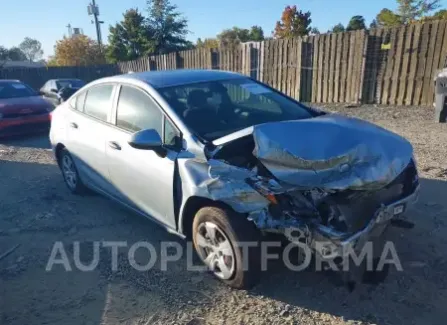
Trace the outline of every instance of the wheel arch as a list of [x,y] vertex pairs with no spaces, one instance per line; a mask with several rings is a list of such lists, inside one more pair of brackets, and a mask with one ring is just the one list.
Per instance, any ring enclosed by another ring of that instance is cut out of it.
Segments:
[[194,218],[196,214],[201,208],[206,207],[215,207],[224,209],[234,211],[229,205],[225,203],[220,201],[216,201],[206,197],[196,196],[190,196],[186,201],[182,209],[181,210],[179,222],[179,232],[184,235],[188,239],[192,239],[192,226]]
[[60,164],[60,155],[63,149],[65,149],[65,147],[62,143],[58,143],[55,148],[55,156],[58,164]]

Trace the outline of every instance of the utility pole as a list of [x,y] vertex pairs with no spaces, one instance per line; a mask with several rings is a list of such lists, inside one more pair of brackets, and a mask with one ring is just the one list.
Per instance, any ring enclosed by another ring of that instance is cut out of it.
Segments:
[[68,38],[71,38],[72,36],[72,28],[70,23],[66,26],[68,29]]
[[102,41],[101,28],[100,24],[105,23],[97,18],[99,17],[99,9],[97,5],[96,4],[95,0],[92,0],[92,2],[88,7],[88,13],[89,15],[93,15],[94,19],[95,20],[91,22],[95,24],[97,36],[97,40],[99,47],[100,51],[102,51]]

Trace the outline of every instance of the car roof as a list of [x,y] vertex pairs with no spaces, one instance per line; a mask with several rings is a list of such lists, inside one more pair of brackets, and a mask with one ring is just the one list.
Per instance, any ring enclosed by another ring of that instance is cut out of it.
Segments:
[[12,83],[17,82],[21,83],[23,82],[19,80],[9,79],[0,79],[0,83]]
[[217,70],[197,70],[182,69],[178,70],[173,70],[151,71],[135,73],[131,73],[120,75],[114,78],[121,79],[134,79],[142,81],[149,84],[155,88],[161,88],[179,85],[203,82],[212,81],[234,79],[245,78],[247,77],[237,73]]

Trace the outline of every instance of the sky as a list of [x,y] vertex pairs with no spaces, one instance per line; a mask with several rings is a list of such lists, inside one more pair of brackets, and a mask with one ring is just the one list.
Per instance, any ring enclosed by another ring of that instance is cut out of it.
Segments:
[[[188,40],[195,41],[199,38],[214,37],[224,29],[233,27],[248,28],[254,25],[262,26],[266,35],[270,35],[284,8],[288,5],[297,5],[300,10],[311,11],[312,27],[316,27],[323,33],[341,21],[345,26],[353,15],[363,15],[368,25],[382,8],[388,8],[394,10],[396,6],[396,0],[303,0],[299,1],[267,0],[171,0],[189,21],[188,26],[189,31]],[[0,16],[0,45],[7,47],[17,46],[26,37],[35,38],[42,43],[45,58],[52,55],[54,46],[57,40],[68,34],[67,26],[70,22],[72,27],[78,27],[83,29],[84,34],[96,39],[96,34],[92,19],[87,13],[87,7],[91,0],[0,0],[1,5]],[[132,8],[137,8],[144,12],[146,5],[146,0],[96,0],[100,10],[100,20],[104,21],[102,28],[103,41],[107,39],[109,25],[114,24],[122,19],[122,15],[125,10]],[[447,0],[441,0],[442,7],[447,9]]]

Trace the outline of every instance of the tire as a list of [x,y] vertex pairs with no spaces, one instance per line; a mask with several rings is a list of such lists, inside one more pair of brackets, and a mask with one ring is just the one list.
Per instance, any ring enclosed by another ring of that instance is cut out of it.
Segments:
[[[261,271],[260,266],[260,233],[253,223],[247,220],[245,215],[238,214],[228,209],[223,209],[215,207],[204,207],[197,212],[194,219],[192,232],[194,246],[197,253],[201,259],[210,269],[213,274],[219,279],[231,287],[239,289],[246,289],[250,288],[259,282],[260,275]],[[244,249],[237,244],[243,242],[255,242],[257,247],[251,247]],[[214,238],[218,243],[209,236],[209,230],[216,232]],[[230,247],[232,251],[232,256],[228,255]],[[243,263],[245,257],[247,265],[245,268]],[[243,255],[248,249],[248,255]],[[207,240],[205,246],[203,240]],[[217,266],[212,268],[211,264]]]
[[[79,194],[79,195],[87,193],[87,189],[81,180],[73,159],[68,150],[64,148],[61,151],[58,158],[59,167],[60,167],[65,183],[69,189],[73,194]],[[70,171],[67,169],[71,169]],[[70,165],[71,167],[67,166]]]

